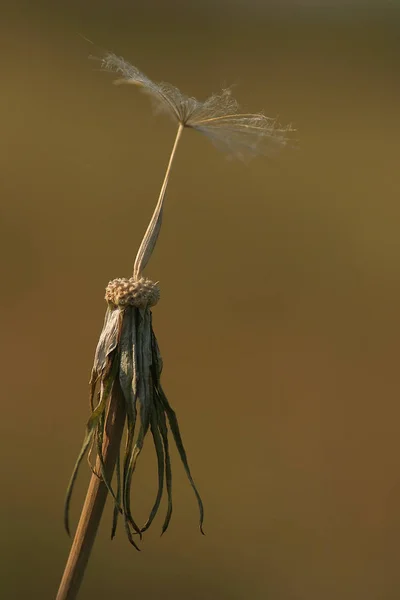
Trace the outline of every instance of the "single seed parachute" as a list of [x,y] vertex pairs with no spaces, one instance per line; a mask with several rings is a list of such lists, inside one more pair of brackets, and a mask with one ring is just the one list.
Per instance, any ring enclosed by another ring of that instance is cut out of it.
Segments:
[[290,133],[295,130],[289,125],[285,127],[279,124],[277,119],[268,117],[261,113],[242,113],[238,103],[234,98],[229,88],[223,90],[218,94],[213,94],[204,101],[200,101],[195,98],[187,96],[174,86],[166,82],[157,83],[153,81],[133,65],[111,52],[106,52],[101,61],[102,70],[114,72],[122,76],[113,83],[120,84],[132,84],[140,87],[144,92],[150,96],[157,111],[162,111],[167,113],[183,126],[196,130],[210,138],[216,147],[236,158],[244,160],[260,154],[272,156],[288,144]]

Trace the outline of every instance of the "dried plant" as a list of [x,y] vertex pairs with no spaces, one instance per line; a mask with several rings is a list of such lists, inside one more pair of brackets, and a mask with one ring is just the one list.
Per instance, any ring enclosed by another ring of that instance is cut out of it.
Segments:
[[[159,509],[165,484],[167,495],[167,510],[162,529],[164,534],[170,522],[172,511],[172,477],[168,433],[170,429],[185,470],[198,502],[201,533],[204,514],[202,501],[191,475],[176,416],[169,403],[161,385],[162,360],[152,325],[151,309],[159,300],[159,286],[143,276],[143,272],[153,252],[161,226],[164,199],[172,164],[182,132],[185,127],[197,130],[209,137],[214,143],[236,156],[241,157],[278,149],[286,145],[288,128],[280,128],[276,121],[261,114],[241,114],[229,90],[223,90],[221,94],[212,96],[203,102],[187,97],[170,84],[153,82],[136,68],[112,53],[106,53],[101,60],[102,69],[119,73],[122,77],[115,82],[137,85],[151,96],[158,109],[164,109],[178,121],[178,129],[156,207],[137,254],[131,279],[119,278],[109,282],[106,291],[107,310],[104,324],[96,350],[90,385],[90,401],[92,413],[87,424],[85,438],[68,489],[65,508],[65,527],[69,533],[69,508],[72,490],[80,464],[87,453],[97,455],[96,464],[91,466],[93,474],[57,599],[70,600],[76,597],[105,503],[108,491],[114,499],[113,537],[116,531],[118,516],[122,516],[129,541],[138,549],[134,536],[141,536],[149,528]],[[131,509],[131,480],[148,431],[152,434],[158,465],[158,492],[146,523],[141,526],[134,520]],[[120,465],[120,445],[125,422],[127,431],[122,463]],[[115,465],[117,474],[115,492],[111,481]]]

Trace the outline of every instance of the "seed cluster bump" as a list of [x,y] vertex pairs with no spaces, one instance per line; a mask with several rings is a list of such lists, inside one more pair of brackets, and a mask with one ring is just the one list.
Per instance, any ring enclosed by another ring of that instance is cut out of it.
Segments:
[[130,305],[139,308],[144,308],[154,306],[159,301],[160,295],[160,290],[158,284],[146,278],[143,277],[137,280],[133,278],[117,278],[109,282],[106,288],[106,292],[105,297],[106,301],[116,306],[126,306]]

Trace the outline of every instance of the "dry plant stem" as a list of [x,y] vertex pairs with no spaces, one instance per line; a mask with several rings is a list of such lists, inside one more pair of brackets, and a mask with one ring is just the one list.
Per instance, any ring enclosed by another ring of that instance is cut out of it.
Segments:
[[166,172],[156,207],[137,254],[134,266],[133,277],[138,280],[147,263],[150,258],[156,243],[161,226],[162,221],[163,205],[166,190],[174,158],[179,141],[184,128],[184,125],[180,122]]
[[[57,595],[56,600],[74,600],[77,596],[95,539],[106,501],[108,490],[102,479],[93,473],[90,481],[86,497],[68,559]],[[117,377],[114,384],[107,416],[104,434],[103,453],[106,475],[110,482],[114,470],[124,428],[125,420],[125,411],[124,400]],[[100,472],[99,460],[97,460],[95,471]]]

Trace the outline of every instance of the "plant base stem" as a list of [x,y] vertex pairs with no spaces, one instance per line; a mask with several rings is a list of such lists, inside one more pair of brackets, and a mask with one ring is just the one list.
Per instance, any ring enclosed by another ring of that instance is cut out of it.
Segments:
[[[79,521],[66,565],[56,598],[56,600],[75,600],[78,593],[95,539],[106,501],[108,490],[102,479],[93,473],[91,478]],[[106,475],[110,482],[114,470],[124,428],[125,420],[125,412],[124,399],[117,378],[114,383],[106,420],[103,445],[103,453]],[[95,471],[100,473],[100,465],[97,459]]]

